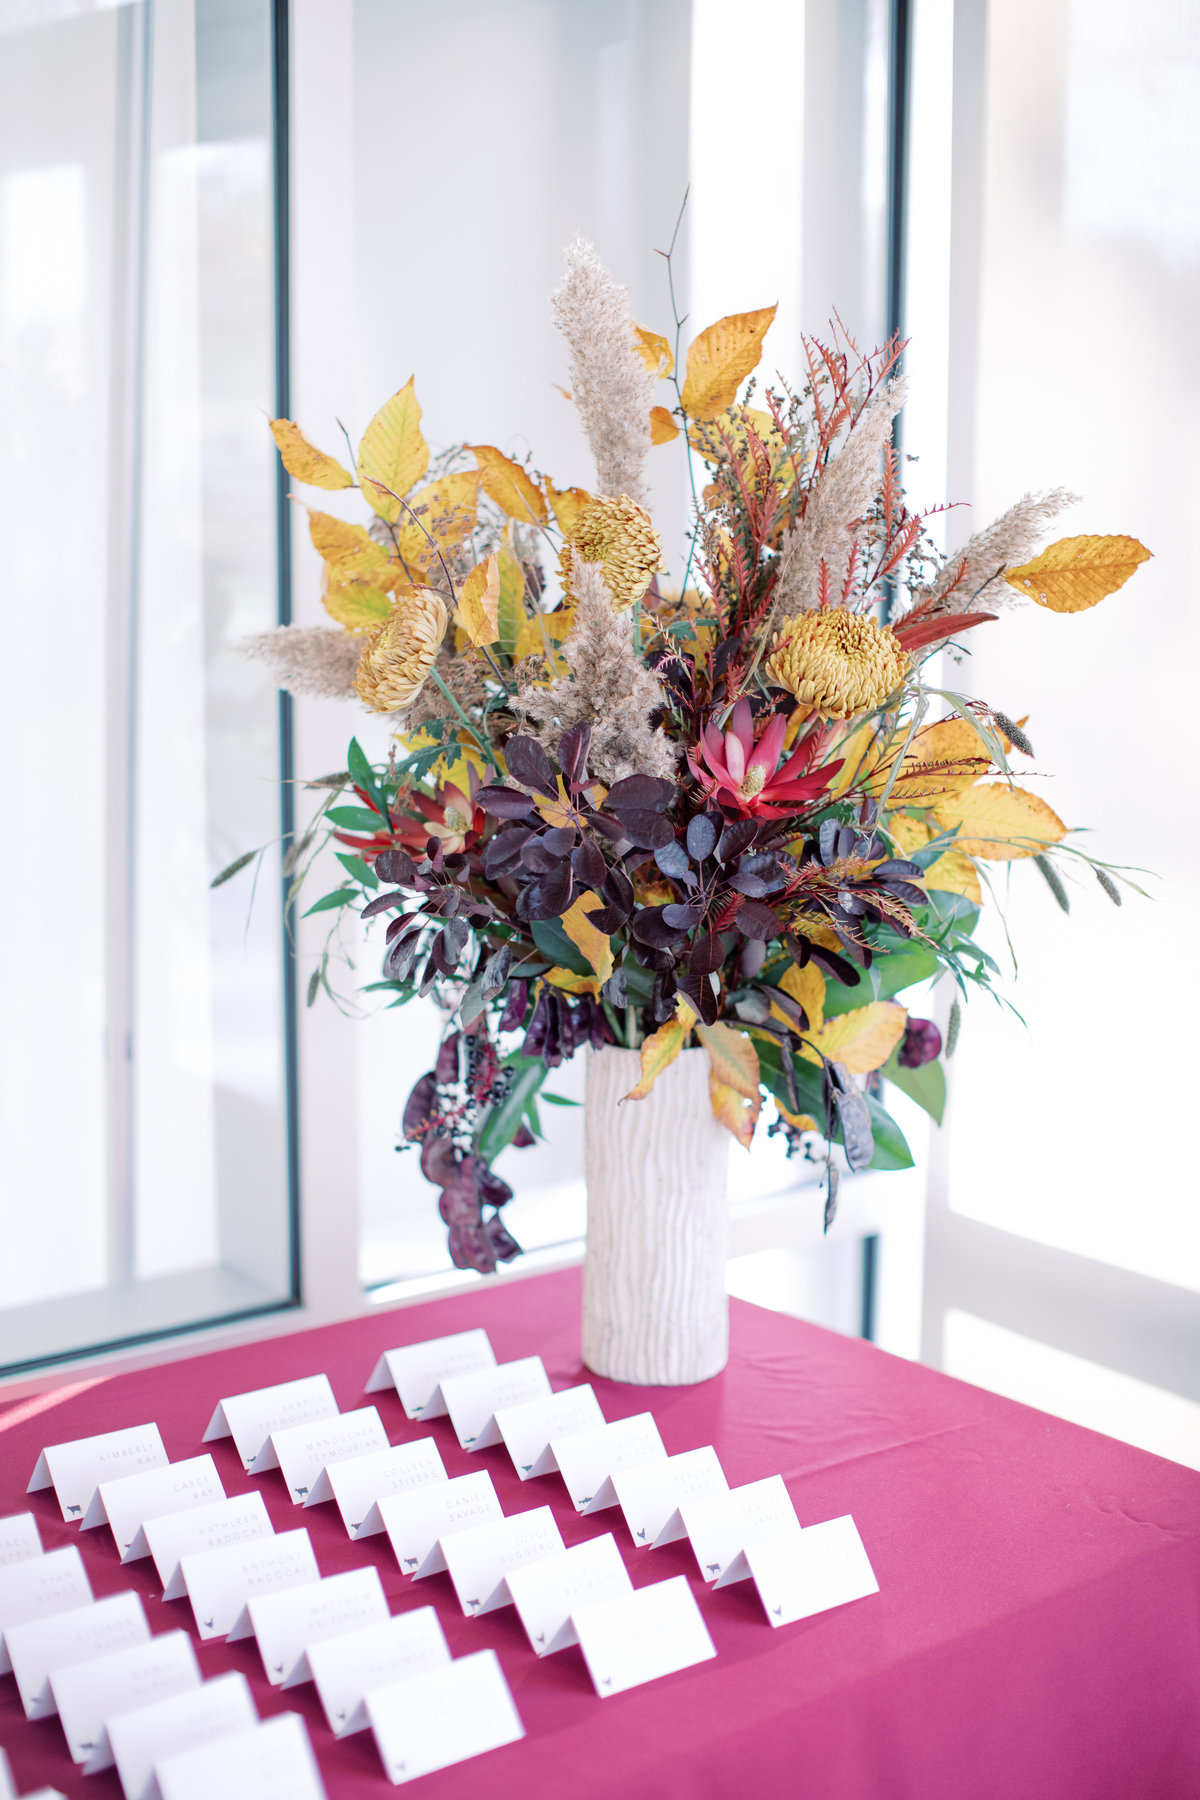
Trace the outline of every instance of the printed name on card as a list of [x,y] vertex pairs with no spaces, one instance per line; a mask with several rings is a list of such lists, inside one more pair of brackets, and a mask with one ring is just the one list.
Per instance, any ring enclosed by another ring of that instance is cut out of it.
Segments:
[[494,1415],[499,1410],[551,1394],[551,1387],[540,1357],[533,1356],[444,1379],[440,1386],[450,1419],[462,1449],[473,1451],[502,1441]]
[[550,1447],[551,1439],[602,1426],[606,1422],[592,1387],[585,1384],[498,1410],[495,1415],[496,1426],[509,1451],[516,1471],[522,1480],[556,1472],[557,1465]]
[[201,1675],[190,1635],[182,1629],[163,1633],[112,1654],[50,1671],[51,1690],[72,1758],[90,1774],[111,1766],[113,1757],[105,1723],[106,1719],[200,1687]]
[[728,1491],[728,1484],[713,1447],[707,1446],[625,1470],[613,1471],[612,1483],[634,1543],[641,1548],[658,1547],[686,1536],[680,1509],[685,1502]]
[[747,1543],[801,1528],[782,1476],[776,1475],[702,1498],[685,1500],[680,1509],[681,1519],[705,1581],[716,1582]]
[[681,1576],[634,1590],[630,1593],[577,1608],[571,1619],[597,1694],[606,1697],[714,1657],[717,1653],[685,1576]]
[[201,1639],[228,1637],[239,1638],[250,1634],[246,1605],[252,1597],[319,1579],[319,1572],[307,1530],[299,1529],[252,1542],[184,1555],[180,1560],[181,1584],[190,1601]]
[[211,1456],[204,1455],[141,1473],[99,1483],[81,1523],[83,1531],[109,1525],[123,1563],[151,1555],[142,1527],[146,1519],[183,1511],[225,1498],[224,1490]]
[[369,1691],[422,1671],[443,1666],[452,1660],[435,1607],[426,1606],[395,1615],[380,1623],[311,1644],[305,1655],[330,1728],[339,1737],[369,1728],[364,1700]]
[[851,1515],[847,1515],[813,1526],[748,1543],[717,1582],[720,1587],[747,1577],[754,1582],[769,1623],[776,1628],[879,1592],[879,1586]]
[[368,1407],[317,1422],[292,1427],[271,1434],[272,1453],[282,1473],[293,1504],[304,1504],[326,1466],[345,1460],[388,1449],[388,1439],[376,1408]]
[[515,1606],[532,1648],[539,1656],[555,1653],[578,1642],[571,1616],[576,1608],[632,1593],[632,1583],[612,1533],[573,1546],[540,1561],[510,1572],[506,1579]]
[[382,1522],[403,1573],[421,1579],[447,1568],[441,1542],[453,1532],[501,1519],[503,1515],[490,1474],[483,1471],[415,1491],[387,1496],[377,1503]]
[[81,1520],[100,1482],[165,1466],[169,1460],[156,1423],[150,1423],[47,1447],[41,1452],[26,1491],[33,1492],[53,1485],[64,1520]]
[[162,1758],[154,1767],[162,1800],[236,1800],[327,1800],[305,1721],[296,1713],[282,1713],[249,1730]]
[[496,1358],[485,1330],[475,1329],[389,1350],[381,1356],[366,1386],[366,1393],[395,1388],[409,1419],[426,1419],[446,1415],[446,1406],[440,1387],[441,1379],[496,1365]]
[[142,1528],[164,1590],[164,1600],[187,1597],[179,1565],[183,1556],[203,1551],[234,1547],[272,1536],[274,1532],[261,1492],[256,1490],[181,1512],[144,1520]]
[[52,1672],[148,1642],[150,1634],[141,1597],[128,1591],[64,1612],[11,1627],[6,1633],[6,1645],[27,1719],[52,1717],[57,1709],[49,1678]]
[[322,1639],[385,1622],[390,1615],[377,1568],[360,1568],[250,1600],[248,1612],[268,1680],[274,1685],[289,1687],[313,1679],[306,1651]]
[[152,1769],[165,1756],[253,1729],[258,1719],[246,1677],[239,1671],[217,1676],[195,1689],[109,1717],[105,1729],[126,1800],[161,1800]]
[[0,1569],[43,1555],[43,1549],[35,1516],[27,1512],[0,1519]]
[[445,1482],[448,1475],[433,1439],[424,1438],[339,1462],[324,1469],[305,1500],[306,1507],[335,1499],[348,1534],[352,1537],[364,1537],[382,1532],[384,1527],[376,1502],[385,1496]]
[[271,1433],[337,1415],[338,1407],[326,1375],[320,1374],[222,1399],[216,1408],[203,1437],[205,1443],[231,1435],[246,1472],[256,1473],[277,1466],[269,1440]]
[[615,1472],[666,1458],[666,1451],[652,1415],[648,1412],[552,1440],[550,1447],[576,1510],[582,1512],[595,1512],[619,1503],[611,1478]]
[[440,1547],[464,1615],[476,1616],[513,1603],[506,1577],[510,1572],[563,1550],[563,1541],[549,1506],[543,1506],[472,1528],[456,1531],[440,1540]]
[[393,1784],[401,1784],[521,1739],[525,1731],[495,1651],[488,1649],[368,1692],[365,1706],[384,1770]]
[[94,1596],[77,1545],[67,1547],[0,1569],[0,1673],[12,1671],[7,1649],[7,1632],[11,1627],[76,1609],[89,1604]]

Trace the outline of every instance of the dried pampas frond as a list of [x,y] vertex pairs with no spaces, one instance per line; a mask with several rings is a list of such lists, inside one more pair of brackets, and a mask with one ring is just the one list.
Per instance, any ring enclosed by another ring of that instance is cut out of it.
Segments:
[[597,257],[593,246],[580,235],[566,248],[566,275],[551,299],[553,315],[569,346],[571,391],[596,463],[596,492],[612,499],[624,494],[641,505],[647,500],[645,465],[651,444],[649,413],[654,400],[655,378],[646,368],[637,346],[625,288],[616,283]]
[[840,595],[857,524],[872,505],[879,486],[881,456],[890,438],[892,423],[907,398],[908,382],[902,375],[883,385],[861,410],[841,447],[820,473],[811,492],[804,515],[784,533],[771,620],[775,624],[819,604],[821,562],[827,566],[830,592]]
[[575,679],[558,678],[546,687],[526,686],[518,692],[513,707],[530,721],[535,736],[553,754],[564,731],[583,722],[592,728],[589,769],[608,785],[635,772],[670,778],[678,760],[678,749],[649,719],[662,702],[662,690],[655,676],[643,665],[633,645],[632,615],[616,611],[600,565],[586,563],[576,556],[572,574],[572,591],[576,598],[574,623],[561,651]]
[[1020,565],[1041,548],[1049,523],[1060,513],[1078,502],[1081,497],[1062,487],[1050,490],[1029,492],[990,525],[949,556],[937,578],[914,596],[914,606],[949,595],[943,610],[958,614],[1019,601],[1020,596],[1002,580],[1004,569]]
[[339,699],[355,698],[354,680],[365,639],[361,636],[342,629],[288,625],[241,639],[235,647],[242,655],[266,665],[277,685],[293,695]]

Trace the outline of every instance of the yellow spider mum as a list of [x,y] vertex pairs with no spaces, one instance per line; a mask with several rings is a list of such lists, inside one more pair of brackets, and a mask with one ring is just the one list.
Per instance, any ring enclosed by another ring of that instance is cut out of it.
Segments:
[[416,587],[400,596],[390,617],[369,633],[358,664],[354,684],[358,696],[372,710],[387,713],[403,710],[413,702],[429,677],[450,621],[445,603],[435,589]]
[[909,667],[908,658],[891,629],[842,607],[802,612],[791,621],[783,634],[778,635],[766,669],[771,680],[825,718],[847,719],[873,710],[902,685]]
[[560,571],[565,592],[570,594],[573,557],[577,554],[587,563],[600,564],[616,610],[624,610],[640,600],[662,563],[662,543],[646,511],[624,494],[617,498],[592,498],[580,509],[572,529],[560,553]]

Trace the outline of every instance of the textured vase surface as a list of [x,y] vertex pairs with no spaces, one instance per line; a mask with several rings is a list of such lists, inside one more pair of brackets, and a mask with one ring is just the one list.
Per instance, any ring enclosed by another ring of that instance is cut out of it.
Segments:
[[638,1052],[609,1047],[589,1053],[585,1121],[585,1150],[588,1219],[583,1296],[583,1359],[591,1371],[612,1379],[643,1385],[682,1385],[707,1379],[724,1368],[728,1353],[728,1304],[725,1283],[728,1236],[728,1135],[713,1117],[709,1093],[709,1057],[703,1049],[686,1050],[661,1074],[645,1099],[621,1103],[640,1077]]

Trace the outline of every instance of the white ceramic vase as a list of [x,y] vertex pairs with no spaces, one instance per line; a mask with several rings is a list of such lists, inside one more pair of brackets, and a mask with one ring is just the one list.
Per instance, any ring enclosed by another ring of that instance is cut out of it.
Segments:
[[660,1076],[644,1100],[624,1100],[641,1073],[636,1051],[606,1047],[588,1057],[585,1132],[588,1225],[583,1292],[583,1360],[595,1374],[640,1385],[685,1385],[715,1376],[726,1364],[728,1352],[728,1304],[725,1283],[728,1234],[728,1135],[713,1117],[709,1093],[709,1057],[703,1049],[685,1050]]

